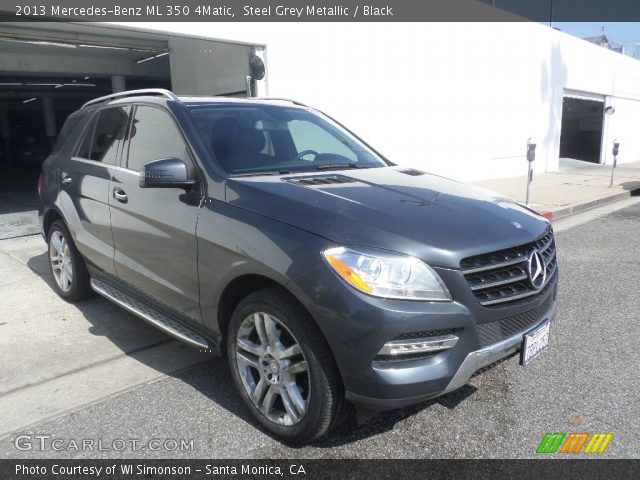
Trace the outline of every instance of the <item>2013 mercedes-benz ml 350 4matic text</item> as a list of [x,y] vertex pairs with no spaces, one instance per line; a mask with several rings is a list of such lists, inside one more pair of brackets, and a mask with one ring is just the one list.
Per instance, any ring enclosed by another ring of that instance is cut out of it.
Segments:
[[519,351],[525,365],[548,345],[550,322],[555,313],[558,270],[553,232],[547,220],[507,198],[412,168],[397,167],[336,121],[314,109],[289,100],[180,97],[164,89],[118,93],[89,102],[68,118],[40,176],[41,219],[57,293],[68,301],[80,300],[95,291],[184,342],[228,356],[232,378],[243,400],[260,424],[275,436],[294,443],[316,439],[342,420],[352,403],[360,415],[417,403],[464,386],[475,371]]

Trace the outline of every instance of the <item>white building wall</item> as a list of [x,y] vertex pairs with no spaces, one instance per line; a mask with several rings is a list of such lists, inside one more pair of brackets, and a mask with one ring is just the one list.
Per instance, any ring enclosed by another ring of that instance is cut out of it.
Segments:
[[293,98],[321,109],[340,120],[395,162],[462,180],[525,175],[527,166],[524,158],[527,138],[533,135],[538,141],[537,158],[533,169],[538,172],[557,170],[563,95],[565,89],[597,93],[611,97],[607,100],[617,111],[606,130],[605,147],[608,152],[614,137],[622,141],[620,161],[640,161],[640,142],[635,141],[636,119],[640,118],[640,62],[534,23],[342,23],[336,24],[282,23],[248,24],[244,23],[176,24],[163,23],[145,25],[170,31],[266,44],[269,96]]

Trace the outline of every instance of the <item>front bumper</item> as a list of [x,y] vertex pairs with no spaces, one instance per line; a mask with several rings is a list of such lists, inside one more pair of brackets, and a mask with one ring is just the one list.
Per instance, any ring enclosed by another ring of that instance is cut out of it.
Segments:
[[[290,287],[314,317],[325,336],[333,353],[345,387],[347,399],[357,405],[373,410],[383,410],[403,407],[445,394],[464,386],[475,372],[519,351],[525,333],[555,316],[557,305],[557,273],[541,293],[527,300],[498,308],[488,308],[480,306],[459,271],[438,269],[454,297],[454,302],[419,302],[381,299],[362,294],[349,287],[331,271],[321,265],[296,280]],[[453,332],[458,339],[454,347],[418,358],[382,362],[378,354],[384,344],[400,336],[420,333],[440,335]],[[526,325],[522,325],[503,338],[491,337],[491,343],[487,344],[486,327],[518,316],[527,315],[534,311],[538,313]]]
[[[393,399],[367,397],[351,392],[346,392],[347,399],[356,404],[374,410],[384,410],[398,408],[414,404],[449,393],[466,385],[475,372],[514,354],[521,349],[524,333],[518,333],[496,344],[468,353],[466,357],[443,391],[418,396]],[[554,301],[551,309],[537,322],[530,328],[533,329],[545,322],[554,318],[557,308],[557,301]]]

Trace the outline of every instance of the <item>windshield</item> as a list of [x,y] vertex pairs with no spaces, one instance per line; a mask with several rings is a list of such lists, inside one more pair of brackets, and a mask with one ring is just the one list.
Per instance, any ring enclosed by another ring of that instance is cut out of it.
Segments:
[[331,169],[384,167],[386,163],[367,147],[329,119],[304,109],[267,105],[204,104],[190,106],[189,109],[196,128],[213,155],[228,173],[237,175],[276,172],[295,172]]

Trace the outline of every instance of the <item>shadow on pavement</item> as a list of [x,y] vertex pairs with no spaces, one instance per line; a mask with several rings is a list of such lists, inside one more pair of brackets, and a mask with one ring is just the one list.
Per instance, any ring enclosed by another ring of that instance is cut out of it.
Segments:
[[319,448],[332,448],[379,435],[392,430],[396,424],[426,409],[438,404],[450,409],[454,409],[473,394],[477,389],[468,384],[460,389],[443,396],[418,404],[400,409],[381,412],[360,426],[356,423],[355,415],[351,415],[344,423],[324,437],[311,444],[311,446]]
[[[170,366],[163,366],[159,368],[157,363],[153,363],[153,356],[145,355],[145,351],[153,347],[176,340],[150,325],[143,320],[129,313],[115,304],[95,294],[82,301],[76,302],[72,305],[83,315],[89,324],[88,332],[94,336],[105,337],[126,355],[144,363],[162,373],[171,375]],[[50,274],[48,263],[48,255],[46,252],[30,258],[27,262],[27,266],[40,277],[53,290],[53,279]],[[184,345],[185,354],[190,354],[193,349]],[[87,337],[87,342],[92,341]],[[203,361],[208,357],[203,356]]]
[[631,196],[640,196],[640,181],[631,181],[629,182],[624,182],[619,185],[623,188],[623,189],[631,192]]

